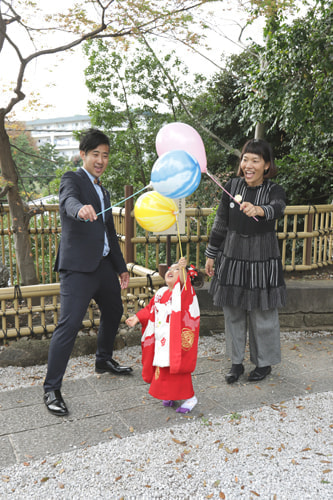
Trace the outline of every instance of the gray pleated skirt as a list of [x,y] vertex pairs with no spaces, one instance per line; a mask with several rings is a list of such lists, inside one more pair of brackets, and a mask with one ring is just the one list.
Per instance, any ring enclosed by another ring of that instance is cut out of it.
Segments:
[[258,309],[262,311],[284,307],[286,303],[286,291],[278,242],[275,232],[251,235],[242,235],[229,231],[226,237],[223,251],[219,252],[215,261],[215,273],[210,286],[209,292],[213,297],[214,305],[222,308],[226,305],[248,310]]

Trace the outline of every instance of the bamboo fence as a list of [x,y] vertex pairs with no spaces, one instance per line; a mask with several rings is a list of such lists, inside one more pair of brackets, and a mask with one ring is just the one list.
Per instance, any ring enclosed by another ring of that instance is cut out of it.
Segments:
[[[22,286],[15,254],[15,248],[8,205],[1,204],[0,209],[0,242],[2,254],[2,265],[9,269],[9,286],[0,289],[0,342],[24,336],[43,338],[52,334],[58,321],[59,309],[59,275],[52,270],[61,235],[61,230],[58,205],[38,206],[38,213],[30,220],[31,251],[35,259],[36,271],[40,284],[32,286]],[[185,234],[178,235],[149,234],[137,225],[130,206],[127,210],[123,208],[113,208],[113,214],[121,248],[128,262],[127,266],[131,276],[129,288],[121,293],[125,311],[122,320],[146,304],[156,291],[164,282],[158,271],[172,262],[178,260],[182,253],[188,261],[203,270],[205,259],[204,253],[209,237],[209,229],[213,216],[213,210],[209,208],[186,208],[185,219]],[[333,205],[316,205],[314,206],[287,206],[283,217],[276,224],[276,230],[281,249],[282,264],[286,274],[291,271],[307,271],[324,267],[333,264]],[[99,324],[99,313],[97,305],[92,299],[82,325],[83,328],[96,328]]]

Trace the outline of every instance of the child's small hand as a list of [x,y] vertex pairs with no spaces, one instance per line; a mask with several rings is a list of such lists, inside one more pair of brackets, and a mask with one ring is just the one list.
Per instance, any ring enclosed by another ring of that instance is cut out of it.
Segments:
[[125,321],[128,326],[132,327],[136,325],[139,321],[139,320],[135,314],[134,316],[132,316],[126,319],[126,321]]
[[186,268],[187,265],[187,261],[185,257],[181,257],[183,258],[180,258],[178,264],[180,268]]

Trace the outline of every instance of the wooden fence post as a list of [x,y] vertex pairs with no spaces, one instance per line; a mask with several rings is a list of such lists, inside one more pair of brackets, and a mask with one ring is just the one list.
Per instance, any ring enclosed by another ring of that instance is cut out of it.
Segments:
[[159,274],[163,279],[167,271],[169,266],[167,264],[163,263],[161,264],[159,264]]
[[[312,249],[313,237],[309,238],[307,238],[305,243],[306,247],[306,258],[305,265],[310,266],[311,266],[312,262]],[[314,217],[312,213],[308,214],[308,218],[306,231],[310,233],[311,232],[313,231]]]
[[131,216],[134,206],[133,202],[133,198],[127,199],[133,195],[133,186],[129,185],[125,185],[125,197],[126,201],[125,202],[125,259],[126,263],[134,263],[134,245],[131,240],[134,236],[134,221]]

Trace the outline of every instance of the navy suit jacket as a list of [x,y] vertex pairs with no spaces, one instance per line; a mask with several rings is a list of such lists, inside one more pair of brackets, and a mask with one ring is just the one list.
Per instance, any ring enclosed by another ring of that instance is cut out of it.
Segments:
[[[119,274],[127,271],[126,263],[121,252],[115,228],[111,209],[104,213],[105,221],[103,221],[103,216],[99,215],[97,220],[93,222],[86,222],[76,217],[82,205],[92,205],[97,215],[101,210],[101,205],[99,197],[88,175],[81,169],[67,172],[61,178],[59,193],[59,204],[62,232],[60,244],[55,264],[54,271],[66,270],[82,272],[92,272],[96,270],[103,256],[104,240],[104,234],[106,230],[110,248],[109,258],[112,262],[115,271]],[[110,197],[107,189],[103,188],[105,208],[110,207]]]

